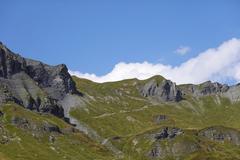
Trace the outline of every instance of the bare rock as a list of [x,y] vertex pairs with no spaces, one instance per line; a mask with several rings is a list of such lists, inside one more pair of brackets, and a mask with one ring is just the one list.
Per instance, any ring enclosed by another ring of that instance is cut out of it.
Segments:
[[144,85],[141,89],[140,91],[141,93],[144,97],[148,97],[152,98],[161,102],[173,101],[177,102],[183,99],[181,91],[177,88],[176,84],[172,82],[169,80],[164,80],[160,82],[159,82],[154,79],[152,79]]
[[66,66],[63,64],[55,66],[51,66],[38,61],[33,60],[24,58],[19,55],[12,52],[7,47],[0,43],[0,104],[5,103],[11,101],[23,106],[28,109],[33,110],[40,112],[47,112],[59,117],[64,118],[64,109],[60,102],[65,98],[66,95],[73,94],[82,95],[76,90],[75,84],[70,75]]
[[184,94],[189,94],[193,96],[199,97],[203,96],[216,95],[222,95],[222,94],[227,92],[228,91],[230,87],[229,86],[225,84],[221,84],[217,82],[214,82],[208,81],[203,83],[202,83],[198,85],[190,84],[185,85],[181,85],[181,89]]
[[166,127],[164,128],[159,132],[155,134],[154,133],[154,138],[157,140],[170,139],[174,138],[179,135],[183,134],[183,131],[179,128],[172,128]]

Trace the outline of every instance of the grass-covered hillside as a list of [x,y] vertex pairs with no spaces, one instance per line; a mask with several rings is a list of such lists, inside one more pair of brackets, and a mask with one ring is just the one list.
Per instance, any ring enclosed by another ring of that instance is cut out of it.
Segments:
[[[240,103],[236,101],[232,101],[221,93],[209,94],[199,96],[188,93],[189,85],[176,86],[183,91],[182,100],[178,102],[174,101],[165,101],[167,102],[156,101],[152,98],[141,95],[141,88],[148,82],[153,80],[157,82],[157,86],[161,84],[164,78],[159,76],[155,76],[150,79],[142,81],[135,79],[125,80],[117,82],[111,82],[99,84],[85,79],[73,78],[77,85],[78,90],[84,93],[85,101],[85,105],[71,110],[71,115],[81,122],[97,132],[106,141],[110,142],[121,151],[124,159],[240,159],[240,115]],[[204,89],[204,83],[195,87],[199,89]]]
[[27,110],[20,106],[11,103],[1,106],[0,127],[0,160],[48,160],[52,159],[65,160],[96,159],[102,160],[109,159],[113,159],[112,154],[103,147],[89,139],[89,138],[73,128],[73,127],[62,120],[54,116],[35,113],[31,111]]
[[[199,85],[192,85],[190,84],[178,86],[160,76],[156,76],[146,80],[129,79],[117,82],[97,83],[84,79],[73,77],[80,95],[81,104],[72,106],[68,117],[71,124],[62,118],[53,115],[49,113],[40,113],[36,111],[32,111],[14,103],[6,103],[0,106],[0,160],[46,160],[50,159],[69,160],[151,160],[156,159],[177,160],[219,160],[240,159],[240,103],[237,99],[239,90],[238,86],[232,88],[216,83],[207,82]],[[74,105],[74,98],[64,101]]]
[[66,65],[51,66],[38,61],[22,57],[14,53],[1,43],[0,46],[0,160],[47,160],[51,159],[68,160],[128,160],[177,159],[198,160],[240,159],[240,85],[229,86],[218,83],[207,82],[197,85],[190,84],[178,85],[160,76],[156,76],[145,80],[131,79],[117,82],[97,83],[84,79],[73,77],[69,74]]

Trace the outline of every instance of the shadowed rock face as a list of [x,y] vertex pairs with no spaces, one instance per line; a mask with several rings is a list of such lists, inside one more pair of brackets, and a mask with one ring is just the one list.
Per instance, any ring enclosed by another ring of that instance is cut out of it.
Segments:
[[161,102],[173,101],[177,102],[181,100],[182,100],[182,95],[181,91],[177,88],[176,84],[172,82],[169,80],[164,80],[161,82],[157,82],[156,80],[152,79],[143,86],[141,90],[141,94],[145,97],[149,97],[159,101]]
[[0,46],[0,77],[6,78],[10,78],[13,74],[17,73],[26,69],[26,63],[24,59],[20,55],[14,54],[8,49],[5,46],[1,45]]
[[4,46],[5,45],[0,44],[0,94],[0,104],[10,101],[13,101],[29,109],[34,110],[41,112],[48,112],[53,114],[59,117],[64,117],[64,112],[62,107],[59,102],[62,101],[67,94],[76,94],[78,93],[76,89],[75,84],[70,75],[66,66],[63,64],[55,66],[50,66],[38,61],[33,60],[24,58],[19,55],[12,52]]
[[52,98],[57,99],[61,99],[68,93],[76,93],[75,83],[73,81],[70,75],[69,75],[67,67],[63,64],[55,66],[50,66],[37,61],[29,60],[31,59],[26,59],[26,63],[27,67],[26,68],[26,72],[33,80],[37,82],[38,86],[44,89]]

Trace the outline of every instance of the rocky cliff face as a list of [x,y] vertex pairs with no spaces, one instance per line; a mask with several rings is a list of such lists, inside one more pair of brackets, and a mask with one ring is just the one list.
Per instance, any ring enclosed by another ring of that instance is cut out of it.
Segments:
[[176,84],[169,80],[163,80],[160,82],[159,83],[156,79],[152,79],[143,86],[140,91],[141,93],[144,97],[148,97],[161,102],[173,101],[177,102],[181,100],[182,100],[182,92],[177,88]]
[[215,82],[208,81],[203,83],[202,83],[198,85],[191,84],[187,85],[186,85],[183,87],[181,87],[182,91],[186,94],[190,94],[194,96],[204,96],[217,94],[221,94],[225,92],[227,92],[230,87],[228,85],[222,84]]
[[214,82],[208,81],[197,85],[191,84],[183,85],[179,86],[179,87],[181,91],[184,95],[189,95],[195,97],[199,97],[215,95],[215,96],[217,95],[219,96],[228,98],[231,102],[236,102],[240,101],[240,84],[238,84],[231,86],[225,84],[221,84],[217,82]]
[[53,114],[59,117],[64,117],[64,110],[60,102],[63,100],[66,95],[71,94],[78,94],[76,89],[75,84],[70,75],[67,68],[64,64],[53,66],[47,65],[41,62],[29,59],[24,58],[19,55],[14,53],[2,44],[0,44],[0,103],[8,102],[9,101],[13,101],[29,109],[34,110],[41,112],[48,112]]

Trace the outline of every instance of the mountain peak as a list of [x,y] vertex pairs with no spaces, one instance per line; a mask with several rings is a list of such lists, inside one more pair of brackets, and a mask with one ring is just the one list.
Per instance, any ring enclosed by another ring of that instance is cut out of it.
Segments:
[[[18,103],[23,106],[27,108],[43,112],[50,112],[58,116],[63,117],[63,110],[62,106],[58,102],[62,101],[67,94],[74,94],[78,93],[73,80],[71,76],[68,72],[67,66],[65,64],[61,64],[56,66],[51,66],[35,60],[27,59],[19,55],[12,52],[5,46],[1,44],[0,53],[0,81],[2,85],[4,85],[8,92],[12,94],[13,99],[17,99]],[[3,94],[0,98],[0,103],[6,101],[12,98],[7,97]]]

